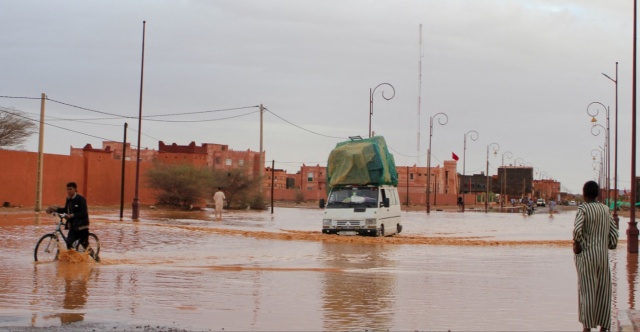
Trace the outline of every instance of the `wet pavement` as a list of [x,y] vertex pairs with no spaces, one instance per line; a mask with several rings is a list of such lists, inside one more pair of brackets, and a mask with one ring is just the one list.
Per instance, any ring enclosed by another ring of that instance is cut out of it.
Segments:
[[[575,210],[558,213],[552,218],[542,212],[529,216],[513,213],[403,212],[404,233],[388,238],[352,237],[320,234],[322,211],[318,209],[276,208],[273,215],[268,211],[234,211],[225,213],[223,222],[214,221],[213,211],[189,212],[142,210],[140,222],[120,221],[117,210],[93,211],[91,231],[100,236],[101,246],[101,263],[33,262],[33,249],[40,236],[55,229],[51,216],[0,209],[0,235],[4,240],[0,260],[0,330],[110,330],[151,331],[155,330],[278,331],[446,330],[457,331],[581,331],[577,310],[577,281],[570,241]],[[635,309],[637,293],[637,255],[627,255],[624,231],[627,221],[623,218],[619,248],[611,252],[614,286],[614,313]]]

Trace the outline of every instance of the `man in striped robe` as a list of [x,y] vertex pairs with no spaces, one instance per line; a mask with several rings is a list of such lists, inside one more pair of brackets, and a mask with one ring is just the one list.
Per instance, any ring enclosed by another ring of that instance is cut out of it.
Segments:
[[596,201],[599,191],[599,185],[593,181],[587,181],[583,187],[583,195],[585,202],[578,209],[575,220],[573,234],[573,241],[579,243],[582,249],[581,253],[576,253],[574,257],[578,278],[579,321],[583,324],[583,331],[587,331],[600,325],[600,331],[608,331],[611,327],[611,306],[612,290],[611,273],[609,263],[608,249],[615,249],[618,241],[618,232],[608,207]]

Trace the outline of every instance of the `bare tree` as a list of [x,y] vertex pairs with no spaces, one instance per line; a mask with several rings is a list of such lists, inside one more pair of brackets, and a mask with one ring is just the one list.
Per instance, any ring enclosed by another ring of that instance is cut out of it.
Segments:
[[19,147],[24,143],[27,138],[36,132],[36,121],[30,119],[23,113],[14,109],[0,107],[0,148]]

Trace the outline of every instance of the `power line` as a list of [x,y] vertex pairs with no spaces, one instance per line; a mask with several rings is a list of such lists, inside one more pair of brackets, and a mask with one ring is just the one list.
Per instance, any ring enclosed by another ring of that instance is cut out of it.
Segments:
[[325,135],[302,127],[290,121],[285,119],[271,111],[265,107],[264,108],[264,109],[275,116],[283,121],[284,121],[291,125],[300,129],[314,134],[317,135],[330,138],[345,139],[347,138],[343,137],[340,137]]
[[[217,119],[199,120],[161,120],[151,119],[158,117],[180,116],[198,114],[202,114],[219,112],[232,111],[253,108],[258,108],[259,106],[252,105],[252,106],[237,107],[202,111],[188,112],[163,114],[142,116],[142,118],[150,121],[173,122],[193,122],[212,121],[216,121],[239,117],[237,116]],[[136,119],[139,117],[133,116],[128,116],[107,112],[97,110],[88,108],[49,98],[50,97],[45,97],[46,100],[66,106],[87,111],[115,117],[116,118],[78,119],[75,120],[95,120],[126,119]],[[34,100],[41,99],[40,97],[4,96],[0,96],[0,98],[19,99],[30,99]],[[256,112],[251,112],[240,116],[249,115]]]
[[411,158],[426,157],[428,153],[427,153],[420,155],[408,155],[401,153],[389,146],[387,146],[388,148],[389,149],[401,156],[409,158]]
[[[243,116],[252,114],[258,112],[256,111],[252,112],[241,115],[223,118],[216,119],[194,120],[164,120],[152,119],[155,117],[178,116],[197,114],[203,114],[207,113],[229,111],[245,109],[250,108],[255,108],[259,106],[246,106],[244,107],[238,107],[232,108],[203,111],[176,113],[143,116],[142,118],[148,121],[167,122],[179,122],[183,123],[194,122],[204,122],[217,121],[229,119]],[[138,117],[130,116],[125,116],[91,109],[47,98],[46,97],[47,100],[70,107],[88,111],[106,115],[114,116],[119,118],[136,119]]]
[[212,119],[192,120],[162,120],[156,119],[142,118],[146,121],[165,122],[180,123],[184,123],[205,122],[209,122],[225,120],[241,117],[253,114],[259,112],[259,110],[256,110],[251,112],[239,115],[231,116],[223,118]]
[[[55,125],[48,123],[45,122],[44,124],[60,129],[72,132],[91,137],[109,141],[114,141],[102,137],[89,134],[74,130]],[[7,110],[2,107],[0,107],[0,111],[8,113],[28,120],[33,122],[40,123],[40,121],[39,120],[35,120],[25,116],[12,112],[7,111]]]
[[15,99],[41,99],[41,97],[32,97],[14,96],[0,96],[0,98]]

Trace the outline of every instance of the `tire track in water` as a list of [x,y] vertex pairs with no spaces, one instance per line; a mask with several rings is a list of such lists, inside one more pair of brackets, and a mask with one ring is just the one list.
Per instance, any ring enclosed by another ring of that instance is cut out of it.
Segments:
[[543,246],[568,247],[572,245],[572,240],[495,240],[488,237],[433,237],[409,235],[400,234],[388,237],[345,236],[330,234],[325,234],[315,231],[281,230],[277,232],[216,228],[199,226],[183,225],[154,224],[154,226],[176,228],[222,235],[253,237],[251,238],[288,241],[306,241],[336,243],[373,244],[420,245],[468,246]]

